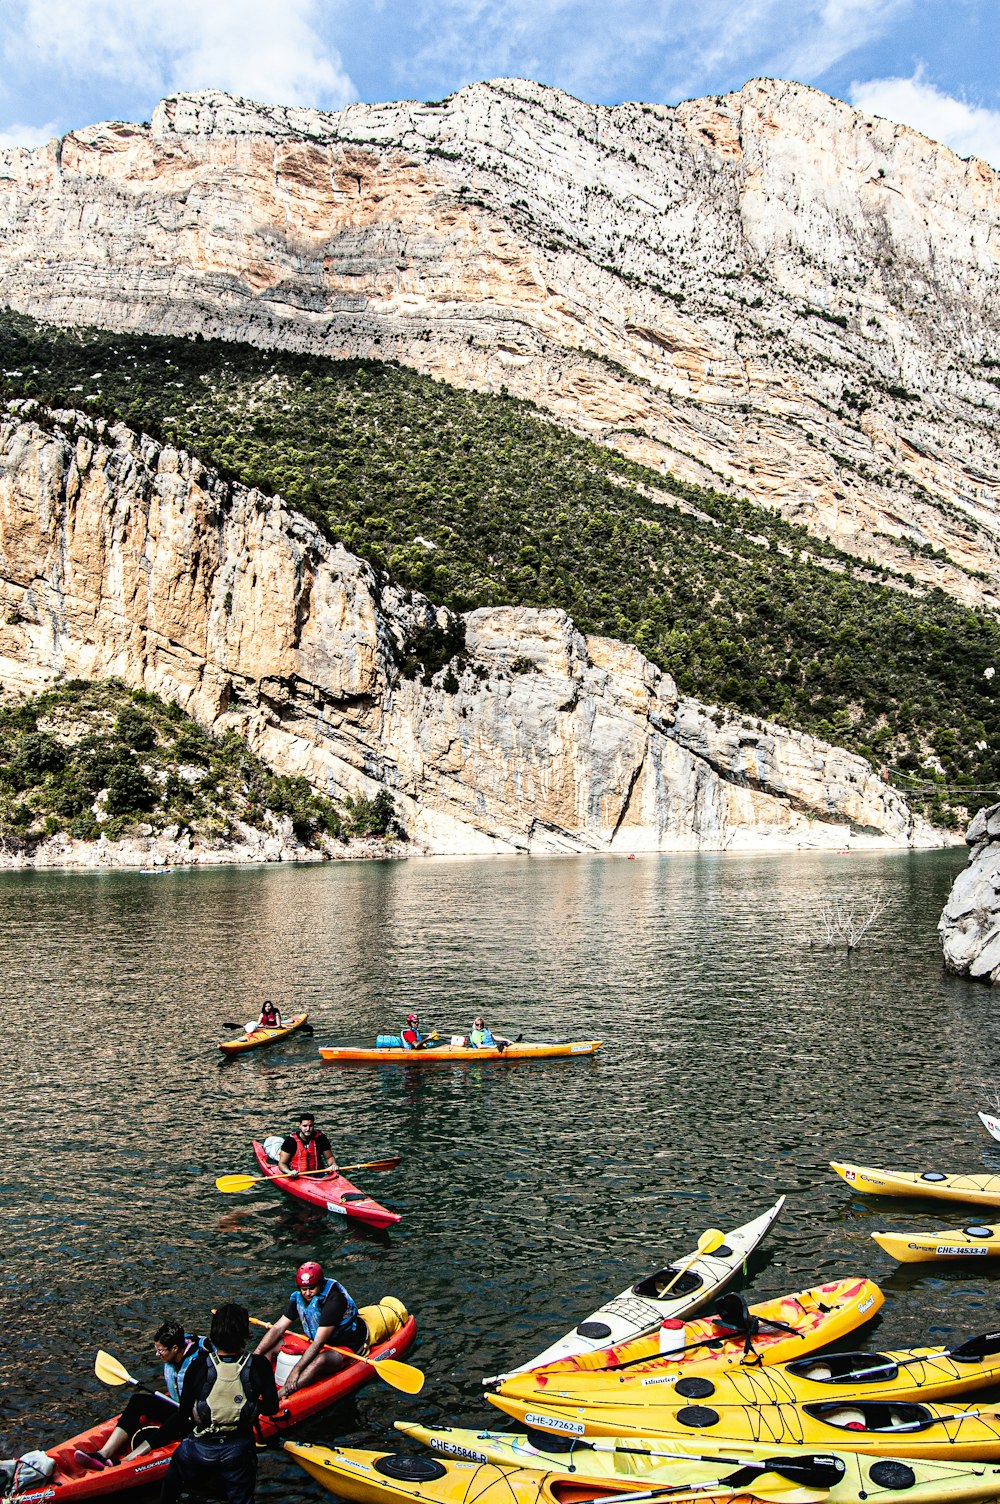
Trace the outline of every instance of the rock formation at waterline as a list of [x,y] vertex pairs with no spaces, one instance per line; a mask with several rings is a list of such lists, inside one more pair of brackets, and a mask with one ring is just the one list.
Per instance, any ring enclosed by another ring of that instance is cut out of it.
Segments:
[[237,729],[264,760],[334,796],[389,790],[416,851],[481,852],[838,847],[850,840],[895,846],[937,844],[938,838],[862,760],[811,738],[716,711],[678,695],[672,681],[631,646],[581,634],[562,612],[509,608],[476,610],[465,621],[465,650],[426,682],[402,675],[408,643],[449,626],[448,614],[392,585],[275,498],[222,482],[195,459],[130,432],[72,414],[49,415],[29,404],[15,404],[0,424],[0,681],[8,689],[34,693],[58,677],[115,677],[174,701],[216,733]]
[[215,92],[169,97],[146,125],[104,124],[77,131],[38,150],[0,153],[0,300],[43,319],[132,330],[211,335],[332,355],[397,359],[451,383],[526,396],[578,430],[692,481],[735,487],[860,555],[899,567],[970,602],[998,600],[1000,180],[984,162],[963,160],[912,130],[863,114],[804,86],[760,79],[729,95],[667,106],[595,107],[523,80],[476,84],[437,104],[353,105],[337,114],[259,106]]
[[972,848],[968,864],[955,882],[940,920],[939,927],[946,967],[951,972],[1000,985],[1000,803],[978,812],[969,827],[965,840]]

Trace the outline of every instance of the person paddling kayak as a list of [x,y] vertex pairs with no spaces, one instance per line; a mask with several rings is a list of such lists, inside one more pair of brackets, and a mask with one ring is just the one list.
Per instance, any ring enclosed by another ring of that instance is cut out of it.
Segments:
[[[181,1389],[185,1375],[193,1360],[206,1344],[205,1337],[186,1334],[178,1321],[163,1321],[153,1337],[155,1355],[162,1364],[166,1394],[138,1392],[131,1398],[106,1442],[97,1450],[76,1449],[76,1461],[86,1469],[96,1471],[111,1466],[140,1431],[169,1427],[171,1440],[182,1433],[176,1430]],[[139,1456],[149,1451],[153,1444],[159,1444],[156,1437],[144,1436],[132,1446],[129,1457]]]
[[252,1035],[260,1029],[281,1027],[281,1017],[280,1010],[272,1000],[265,1000],[261,1008],[259,1019],[249,1021],[243,1026],[248,1037]]
[[305,1113],[300,1116],[298,1128],[283,1140],[278,1158],[279,1174],[294,1177],[301,1173],[319,1170],[323,1165],[332,1170],[336,1170],[336,1163],[329,1140],[324,1133],[317,1131],[313,1114]]
[[281,1397],[287,1397],[298,1389],[342,1368],[350,1360],[338,1353],[324,1350],[328,1346],[347,1348],[352,1352],[363,1353],[368,1345],[368,1330],[353,1298],[339,1282],[325,1276],[322,1266],[314,1261],[306,1261],[296,1270],[296,1286],[282,1315],[268,1330],[256,1349],[258,1355],[265,1356],[277,1347],[297,1317],[310,1344],[286,1378],[280,1390]]
[[406,1026],[401,1032],[400,1037],[404,1048],[413,1050],[431,1047],[439,1041],[437,1030],[425,1036],[420,1032],[418,1015],[412,1013],[407,1016]]

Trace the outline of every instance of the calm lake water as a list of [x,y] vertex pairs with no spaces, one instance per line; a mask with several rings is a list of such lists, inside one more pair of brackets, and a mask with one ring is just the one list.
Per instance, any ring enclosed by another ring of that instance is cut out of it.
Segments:
[[[863,1202],[826,1168],[833,1156],[896,1168],[1000,1169],[1000,1153],[976,1120],[1000,1086],[1000,1011],[990,990],[943,975],[935,925],[965,851],[910,855],[474,860],[187,872],[167,876],[18,874],[0,878],[0,922],[4,951],[0,1077],[8,1140],[0,1180],[5,1232],[0,1278],[0,1451],[5,1456],[70,1435],[116,1406],[92,1372],[99,1346],[148,1375],[151,1331],[168,1314],[205,1331],[211,1305],[235,1297],[263,1317],[279,1314],[298,1261],[318,1256],[364,1303],[394,1292],[416,1313],[422,1334],[412,1357],[429,1375],[423,1394],[407,1398],[379,1383],[301,1431],[304,1438],[392,1446],[394,1417],[477,1426],[501,1420],[481,1398],[480,1378],[530,1356],[634,1278],[691,1248],[706,1226],[733,1227],[787,1193],[786,1211],[750,1269],[749,1289],[762,1298],[842,1275],[872,1274],[888,1297],[881,1319],[856,1346],[931,1344],[997,1326],[1000,1265],[896,1267],[867,1236],[874,1227],[960,1226],[974,1213],[917,1202]],[[291,1127],[301,1109],[314,1109],[345,1164],[401,1150],[401,1169],[357,1180],[405,1218],[386,1236],[290,1204],[269,1187],[225,1198],[213,1186],[217,1174],[252,1169],[250,1138]],[[478,1010],[498,1029],[530,1038],[603,1038],[595,1059],[443,1068],[324,1066],[318,1044],[371,1041],[413,1009],[446,1032],[465,1030]],[[317,1035],[218,1066],[223,1020],[250,1017],[264,996],[309,1008]],[[893,902],[854,957],[817,947],[820,907],[837,896],[860,909],[880,894]],[[264,1457],[259,1498],[324,1498],[291,1462]]]

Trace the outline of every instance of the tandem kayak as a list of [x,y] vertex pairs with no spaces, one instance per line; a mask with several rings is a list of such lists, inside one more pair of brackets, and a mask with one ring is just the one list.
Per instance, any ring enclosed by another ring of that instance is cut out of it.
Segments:
[[391,1211],[357,1188],[345,1177],[335,1170],[326,1175],[293,1178],[280,1174],[278,1167],[268,1156],[262,1143],[254,1141],[252,1147],[261,1169],[278,1188],[289,1195],[323,1208],[331,1213],[348,1217],[377,1228],[387,1228],[401,1221],[401,1215]]
[[[56,1464],[54,1475],[37,1486],[16,1494],[17,1504],[47,1504],[95,1498],[162,1481],[177,1442],[154,1449],[144,1456],[98,1471],[85,1470],[75,1459],[75,1449],[97,1450],[108,1438],[118,1416],[95,1425],[47,1451]],[[341,1370],[299,1390],[283,1402],[278,1424],[262,1416],[261,1423],[265,1439],[273,1438],[291,1426],[311,1418],[357,1390],[375,1376],[370,1365],[351,1361]],[[372,1348],[369,1356],[374,1359],[401,1357],[413,1345],[417,1324],[411,1315],[400,1330]],[[291,1331],[285,1334],[280,1350],[297,1357],[307,1349],[307,1339]]]
[[973,1224],[958,1230],[940,1231],[928,1234],[909,1232],[875,1232],[870,1235],[884,1251],[901,1263],[919,1263],[1000,1256],[1000,1226]]
[[278,1027],[267,1027],[259,1026],[251,1033],[238,1036],[234,1039],[220,1042],[218,1048],[226,1055],[240,1054],[253,1049],[272,1045],[301,1029],[308,1021],[308,1013],[295,1014],[288,1023]]
[[[602,1350],[657,1330],[664,1320],[684,1317],[704,1307],[733,1278],[770,1229],[785,1203],[783,1195],[771,1208],[753,1220],[725,1234],[723,1244],[712,1253],[699,1253],[697,1248],[658,1271],[635,1282],[538,1355],[505,1374],[483,1381],[490,1385],[516,1373],[538,1368],[578,1354]],[[661,1291],[676,1278],[671,1291],[661,1295]]]
[[[758,1466],[770,1457],[768,1445],[727,1444],[725,1465],[707,1447],[704,1457],[693,1459],[689,1443],[638,1437],[577,1439],[548,1434],[465,1430],[449,1427],[428,1427],[396,1420],[395,1429],[443,1456],[506,1467],[534,1468],[545,1472],[568,1473],[581,1480],[627,1483],[631,1488],[662,1488],[672,1495],[692,1485],[703,1488],[729,1471]],[[1000,1464],[984,1468],[983,1463],[961,1465],[951,1461],[916,1459],[906,1465],[866,1455],[824,1448],[823,1456],[841,1476],[824,1491],[826,1504],[853,1504],[884,1495],[888,1489],[915,1504],[969,1504],[994,1497],[1000,1475]],[[785,1483],[780,1474],[759,1470],[763,1490]],[[809,1465],[809,1455],[799,1460]]]
[[610,1349],[580,1355],[505,1378],[487,1400],[521,1419],[525,1408],[583,1406],[654,1406],[660,1402],[677,1405],[673,1393],[674,1380],[691,1375],[709,1381],[728,1368],[791,1361],[832,1343],[871,1319],[883,1305],[883,1293],[868,1279],[847,1278],[747,1307],[738,1295],[724,1297],[718,1314],[686,1323],[682,1344],[673,1355],[660,1353],[657,1333],[628,1341]]
[[323,1060],[340,1063],[378,1063],[395,1062],[413,1065],[495,1061],[509,1063],[518,1061],[575,1056],[591,1056],[601,1047],[601,1041],[580,1041],[560,1044],[540,1043],[514,1043],[504,1048],[459,1046],[446,1043],[415,1049],[400,1047],[322,1047],[319,1052]]
[[983,1174],[957,1175],[934,1171],[914,1172],[896,1172],[831,1161],[829,1166],[854,1189],[865,1194],[915,1198],[928,1197],[996,1207],[1000,1207],[1000,1176]]

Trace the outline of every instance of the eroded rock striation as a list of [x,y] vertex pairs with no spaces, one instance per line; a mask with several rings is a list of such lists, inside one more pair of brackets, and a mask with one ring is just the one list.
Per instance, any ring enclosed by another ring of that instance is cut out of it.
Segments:
[[967,866],[956,880],[939,923],[939,928],[946,967],[949,971],[996,985],[1000,983],[1000,803],[977,812],[969,827],[965,840],[972,848]]
[[732,487],[783,511],[859,555],[901,568],[970,602],[998,602],[1000,478],[1000,280],[1000,177],[981,160],[966,161],[912,130],[860,113],[804,85],[757,79],[735,93],[668,107],[632,103],[598,108],[533,83],[508,79],[473,85],[437,104],[353,105],[338,114],[263,106],[212,91],[165,99],[148,125],[105,124],[74,132],[38,150],[0,153],[0,299],[41,318],[121,329],[208,335],[335,355],[396,359],[456,384],[526,396],[577,430],[693,481]]
[[223,482],[192,457],[118,427],[21,403],[0,421],[0,680],[7,689],[35,693],[55,678],[110,676],[173,700],[215,733],[236,729],[266,761],[335,797],[389,789],[415,849],[433,852],[620,851],[844,846],[848,841],[896,846],[937,844],[939,839],[861,759],[778,726],[742,719],[678,696],[674,683],[632,646],[581,634],[563,612],[510,608],[473,611],[465,620],[465,650],[426,682],[401,674],[408,643],[449,626],[448,613],[392,585],[276,498]]

